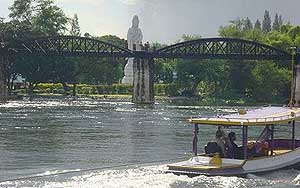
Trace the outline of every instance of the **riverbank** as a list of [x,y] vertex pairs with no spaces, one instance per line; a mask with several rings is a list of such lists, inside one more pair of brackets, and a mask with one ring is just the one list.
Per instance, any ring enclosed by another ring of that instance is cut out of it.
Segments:
[[[186,105],[193,106],[191,105],[204,106],[258,106],[274,104],[281,106],[288,103],[288,101],[278,97],[273,99],[268,102],[261,102],[254,99],[255,98],[248,97],[234,93],[234,92],[222,94],[204,94],[199,93],[199,96],[190,97],[190,94],[183,92],[173,84],[154,84],[155,98],[156,101],[166,101],[180,105]],[[132,97],[131,93],[133,89],[131,84],[97,85],[77,84],[76,89],[76,98],[106,99],[126,100],[131,101]],[[73,98],[72,96],[73,90],[71,85],[67,85],[65,89],[62,84],[44,83],[40,83],[33,91],[34,97],[53,98]],[[14,91],[16,95],[27,98],[28,89],[23,88]],[[15,98],[20,98],[18,97],[12,97]]]
[[[175,105],[194,106],[249,106],[261,106],[270,105],[281,106],[286,104],[280,103],[260,103],[253,100],[240,98],[238,99],[230,99],[232,100],[213,97],[208,97],[202,98],[196,97],[174,96],[155,96],[155,101],[160,102],[162,101],[177,104]],[[131,101],[132,97],[132,95],[124,94],[88,94],[90,95],[84,94],[79,94],[74,98],[75,97],[69,95],[67,96],[60,94],[38,93],[33,96],[33,98],[53,98],[58,99],[56,98],[77,99],[83,99],[85,98],[99,100],[122,100]],[[15,96],[10,99],[24,99],[29,98],[29,96],[24,94],[16,96]]]

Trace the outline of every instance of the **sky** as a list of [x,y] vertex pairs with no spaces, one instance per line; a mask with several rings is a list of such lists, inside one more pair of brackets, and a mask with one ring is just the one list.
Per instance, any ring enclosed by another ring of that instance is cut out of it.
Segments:
[[[198,35],[204,37],[217,37],[220,25],[228,25],[230,20],[249,17],[254,22],[258,19],[262,20],[265,10],[268,9],[273,20],[275,13],[281,14],[284,22],[288,21],[293,24],[300,24],[300,0],[55,0],[56,4],[63,9],[67,16],[72,17],[76,13],[79,18],[79,22],[82,33],[88,33],[98,36],[110,34],[125,38],[129,27],[131,27],[131,20],[134,15],[138,15],[140,20],[140,24],[144,37],[144,41],[165,43],[168,44],[174,43],[180,39],[183,34]],[[8,8],[13,2],[13,0],[0,0],[0,17],[7,17],[9,12]]]

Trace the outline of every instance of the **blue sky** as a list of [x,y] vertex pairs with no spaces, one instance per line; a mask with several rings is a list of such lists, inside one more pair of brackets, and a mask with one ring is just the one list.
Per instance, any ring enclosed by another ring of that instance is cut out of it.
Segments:
[[[76,12],[78,15],[82,33],[88,32],[94,35],[101,35],[110,34],[117,35],[121,37],[125,37],[128,29],[131,25],[131,19],[136,13],[140,19],[140,26],[144,34],[144,40],[152,42],[157,41],[170,44],[179,39],[184,34],[189,34],[200,35],[203,37],[217,37],[219,26],[228,24],[228,20],[247,17],[254,21],[258,18],[262,19],[265,9],[269,9],[272,19],[277,12],[283,16],[284,21],[289,21],[293,24],[300,24],[300,13],[299,9],[300,5],[300,0],[54,0],[65,12],[71,18]],[[8,13],[8,8],[13,2],[13,0],[0,0],[0,17],[7,17]]]

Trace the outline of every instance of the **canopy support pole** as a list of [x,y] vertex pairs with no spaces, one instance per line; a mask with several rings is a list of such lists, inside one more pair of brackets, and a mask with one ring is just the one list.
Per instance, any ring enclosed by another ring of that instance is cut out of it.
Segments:
[[195,124],[194,130],[193,143],[193,148],[192,149],[195,156],[197,156],[198,152],[197,151],[198,137],[197,136],[199,132],[199,129],[198,124]]
[[274,125],[271,125],[271,156],[273,156],[274,152]]
[[243,153],[245,161],[247,158],[247,151],[248,147],[247,149],[248,137],[248,126],[243,126]]

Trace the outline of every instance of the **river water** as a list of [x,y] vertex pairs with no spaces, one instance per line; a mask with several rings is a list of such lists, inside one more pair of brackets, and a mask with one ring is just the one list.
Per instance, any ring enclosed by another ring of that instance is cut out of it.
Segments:
[[[187,158],[191,156],[192,127],[183,120],[188,117],[193,116],[235,112],[237,109],[230,107],[187,106],[177,105],[167,102],[157,102],[154,107],[137,106],[128,101],[118,100],[101,100],[81,99],[74,101],[66,99],[36,99],[32,101],[13,101],[0,105],[0,187],[29,187],[64,188],[78,187],[82,188],[101,187],[157,188],[222,187],[233,187],[237,188],[246,187],[276,187],[281,188],[296,187],[299,182],[293,181],[300,172],[296,170],[282,170],[257,176],[249,174],[247,178],[229,177],[211,177],[201,176],[193,178],[164,173],[167,164],[179,158]],[[200,147],[214,138],[215,128],[203,126],[200,131]],[[253,134],[259,131],[254,129]],[[239,140],[240,135],[236,129]]]

